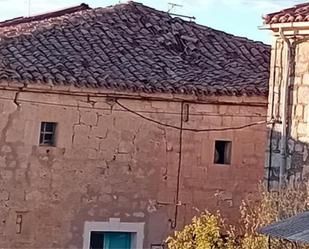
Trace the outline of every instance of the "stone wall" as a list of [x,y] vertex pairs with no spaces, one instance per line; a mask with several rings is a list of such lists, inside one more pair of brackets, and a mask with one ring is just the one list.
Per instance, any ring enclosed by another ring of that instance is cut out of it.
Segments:
[[[182,131],[153,123],[125,110],[105,96],[95,97],[90,95],[43,93],[48,91],[42,88],[40,93],[0,90],[0,206],[0,248],[81,248],[83,244],[83,231],[85,221],[107,221],[111,218],[119,218],[123,221],[132,222],[145,222],[145,231],[144,247],[149,249],[151,244],[159,244],[173,231],[172,227],[180,228],[190,221],[191,217],[197,214],[197,209],[222,210],[223,214],[233,222],[237,221],[238,209],[241,199],[247,194],[256,190],[256,185],[263,175],[264,155],[266,139],[266,125],[258,125],[243,129],[217,132],[200,132]],[[189,114],[183,120],[182,127],[198,129],[230,127],[265,120],[266,112],[266,99],[254,97],[222,97],[213,99],[209,98],[209,104],[188,103]],[[170,125],[181,127],[181,103],[170,98],[166,100],[159,100],[132,99],[118,98],[123,105],[148,117]],[[214,142],[218,139],[232,140],[232,165],[214,165]],[[38,146],[41,121],[57,122],[56,147]]]
[[[308,153],[309,131],[308,125],[309,83],[309,41],[304,41],[300,42],[294,39],[290,39],[293,45],[291,62],[290,79],[288,107],[287,148],[287,161],[284,177],[285,183],[292,186],[301,181],[308,179],[309,167]],[[275,121],[275,125],[269,125],[269,130],[272,130],[271,145],[268,150],[268,159],[266,163],[266,172],[270,184],[270,188],[274,189],[278,189],[279,171],[282,157],[281,144],[282,125],[281,121],[282,113],[282,88],[285,80],[285,76],[287,68],[287,45],[279,38],[275,38],[272,48],[271,74],[268,115]]]

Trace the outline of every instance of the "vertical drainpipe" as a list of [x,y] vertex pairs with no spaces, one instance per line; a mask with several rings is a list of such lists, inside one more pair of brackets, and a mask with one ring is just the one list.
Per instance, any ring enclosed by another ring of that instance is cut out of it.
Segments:
[[271,92],[272,96],[271,95],[270,115],[271,126],[268,140],[269,138],[268,150],[269,150],[268,154],[267,165],[268,169],[267,176],[267,191],[269,192],[271,189],[270,179],[272,166],[272,152],[273,154],[272,148],[272,144],[274,129],[275,124],[273,121],[275,120],[274,113],[274,104],[275,86],[276,74],[277,60],[277,56],[278,42],[276,38],[274,49],[275,49],[274,55],[273,68],[273,72],[271,80],[272,84],[272,88]]
[[282,28],[280,28],[279,31],[280,36],[282,40],[286,43],[287,47],[287,62],[286,60],[287,66],[286,73],[284,78],[283,87],[280,89],[283,91],[282,94],[283,98],[282,99],[283,102],[281,112],[282,118],[281,145],[281,160],[279,178],[279,191],[280,193],[284,183],[284,176],[286,168],[287,156],[287,115],[289,94],[290,76],[291,58],[291,54],[292,46],[290,40],[286,37],[284,35]]
[[174,229],[177,227],[177,224],[179,208],[180,202],[179,204],[180,185],[181,175],[182,157],[183,137],[183,133],[184,113],[184,102],[181,102],[180,105],[180,120],[179,139],[179,155],[178,162],[176,190],[175,206],[174,219],[171,225],[171,228]]

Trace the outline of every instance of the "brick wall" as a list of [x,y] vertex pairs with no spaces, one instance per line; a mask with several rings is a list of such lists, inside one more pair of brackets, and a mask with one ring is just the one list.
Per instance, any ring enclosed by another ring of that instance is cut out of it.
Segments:
[[[143,119],[125,110],[106,97],[101,97],[25,92],[0,90],[0,178],[0,248],[81,248],[83,241],[82,235],[85,221],[106,221],[110,218],[119,218],[123,221],[132,222],[145,222],[145,234],[144,247],[149,248],[151,244],[161,243],[172,230],[171,225],[175,225],[178,229],[190,221],[191,217],[197,214],[196,209],[222,210],[223,214],[233,222],[237,221],[238,209],[241,200],[248,193],[256,190],[257,183],[263,176],[264,155],[266,139],[266,131],[265,124],[239,130],[216,132],[199,132],[183,131],[181,144],[179,130],[162,126]],[[209,104],[189,104],[189,114],[182,124],[184,128],[204,129],[237,126],[258,121],[265,120],[266,108],[264,98],[250,97],[208,97]],[[135,99],[118,99],[123,105],[148,117],[170,125],[181,126],[181,103],[169,96],[165,101]],[[231,165],[214,165],[214,144],[216,139],[232,140]],[[38,146],[41,121],[57,122],[56,147]],[[176,213],[176,199],[178,203]]]

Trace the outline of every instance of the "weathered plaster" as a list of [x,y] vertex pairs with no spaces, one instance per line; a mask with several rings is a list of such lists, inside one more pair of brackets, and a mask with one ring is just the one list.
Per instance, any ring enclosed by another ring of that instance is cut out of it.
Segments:
[[131,245],[132,249],[136,249],[143,248],[144,234],[144,226],[145,224],[141,222],[140,223],[132,222],[131,223],[127,222],[121,222],[119,218],[110,218],[108,222],[90,222],[86,221],[85,223],[83,237],[83,249],[89,249],[90,247],[90,235],[92,231],[113,232],[125,232],[132,233],[132,237],[133,237]]
[[[73,94],[67,95],[48,93],[20,92],[16,99],[16,91],[0,90],[0,97],[0,223],[0,248],[81,248],[83,244],[83,230],[86,221],[106,222],[111,218],[120,218],[122,222],[136,223],[145,223],[144,247],[149,248],[151,244],[160,244],[173,230],[170,225],[175,223],[176,196],[178,191],[178,201],[177,230],[190,221],[197,209],[222,210],[223,214],[233,222],[237,221],[238,207],[242,198],[248,193],[256,190],[256,186],[263,174],[266,129],[264,124],[234,131],[194,133],[184,130],[181,148],[179,142],[179,130],[158,125],[140,118],[124,110],[106,96],[92,96]],[[203,104],[189,103],[189,120],[183,123],[183,127],[201,129],[235,126],[265,120],[266,107],[262,105],[250,105],[256,103],[266,104],[265,98],[249,97],[242,97],[240,102],[236,97],[219,97],[215,99],[208,99],[214,103]],[[157,95],[160,101],[141,99],[119,99],[122,104],[151,118],[175,126],[180,126],[180,116],[181,104],[169,97]],[[228,139],[233,141],[232,150],[232,164],[228,166],[218,166],[213,164],[214,144],[215,139]],[[56,147],[38,147],[40,123],[43,121],[57,122]],[[178,165],[181,151],[181,166]],[[218,100],[229,104],[218,104]]]

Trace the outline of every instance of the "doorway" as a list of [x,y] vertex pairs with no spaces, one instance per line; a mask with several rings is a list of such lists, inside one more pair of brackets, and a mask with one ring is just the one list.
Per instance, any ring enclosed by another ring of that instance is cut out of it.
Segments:
[[85,221],[84,225],[83,242],[83,249],[105,249],[107,246],[107,249],[124,249],[139,249],[144,248],[144,222],[121,222],[119,218],[109,218],[109,221]]

